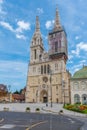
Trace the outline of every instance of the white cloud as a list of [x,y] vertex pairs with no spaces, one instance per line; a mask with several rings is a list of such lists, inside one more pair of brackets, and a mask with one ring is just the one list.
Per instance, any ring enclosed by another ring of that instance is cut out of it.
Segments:
[[24,30],[30,30],[30,23],[22,21],[18,21],[17,23],[18,27],[16,30],[16,32],[22,32]]
[[9,61],[4,60],[0,60],[0,82],[8,85],[11,85],[11,90],[15,91],[13,90],[18,89],[19,89],[24,86],[25,86],[26,83],[27,71],[28,64],[24,62],[15,61],[7,60]]
[[48,40],[48,37],[42,34],[42,36],[44,40]]
[[[0,74],[2,72],[8,75],[4,75],[7,76],[12,76],[13,75],[14,77],[19,76],[20,77],[22,73],[22,77],[23,76],[27,73],[24,72],[27,71],[27,63],[21,62],[17,61],[19,62],[15,61],[7,61],[1,60],[0,63]],[[13,73],[11,73],[12,71]],[[9,75],[7,74],[9,73]],[[12,74],[14,73],[14,75]]]
[[70,72],[73,74],[80,69],[81,69],[83,64],[81,63],[77,64],[76,66],[76,64],[71,67],[70,68]]
[[0,25],[14,33],[15,33],[16,37],[16,38],[26,40],[26,38],[23,34],[24,32],[22,31],[30,30],[30,23],[22,21],[18,21],[17,23],[18,27],[16,29],[12,28],[14,27],[12,26],[7,22],[2,21],[1,20]]
[[74,62],[70,60],[69,61],[68,59],[68,63],[71,64]]
[[5,0],[0,0],[0,3],[1,5],[4,1]]
[[51,20],[47,21],[45,25],[46,27],[46,29],[50,29],[53,25],[54,24],[54,20],[50,21]]
[[76,36],[75,39],[78,40],[79,38],[79,36]]
[[86,60],[81,60],[80,63],[84,64],[85,62],[86,64]]
[[82,50],[87,51],[87,43],[81,42],[77,45],[77,50],[80,50],[78,51]]
[[79,56],[79,50],[77,48],[76,50],[72,50],[71,53],[76,55]]
[[80,43],[76,45],[76,50],[72,50],[71,53],[73,54],[77,54],[75,55],[79,56],[81,50],[86,51],[87,51],[87,43],[81,42]]
[[26,37],[25,36],[20,34],[16,34],[16,38],[26,40]]
[[77,68],[73,71],[75,72],[79,70],[79,68]]
[[74,56],[69,54],[68,58],[70,61],[73,57]]
[[1,17],[0,15],[1,18],[2,16],[8,14],[3,10],[3,6],[4,0],[0,0],[0,13]]
[[44,12],[42,8],[37,8],[37,13],[42,14]]
[[13,32],[14,32],[14,30],[12,26],[8,23],[3,21],[2,22],[1,20],[0,25],[9,30]]

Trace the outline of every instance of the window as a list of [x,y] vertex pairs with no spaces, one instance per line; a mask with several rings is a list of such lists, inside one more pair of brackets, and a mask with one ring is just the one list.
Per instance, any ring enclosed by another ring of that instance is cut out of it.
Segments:
[[47,72],[49,75],[50,71],[50,65],[47,65]]
[[74,97],[74,103],[80,103],[80,98],[79,94],[75,94]]
[[55,42],[55,52],[59,51],[58,50],[58,42]]
[[86,89],[86,84],[83,80],[81,83],[81,89],[84,90]]
[[46,75],[46,65],[44,65],[44,72]]
[[43,74],[43,66],[41,64],[41,74]]
[[40,53],[39,58],[40,61],[42,57],[42,56]]
[[87,94],[83,94],[82,97],[82,104],[87,104]]
[[59,40],[59,48],[61,48],[61,40]]
[[79,83],[78,82],[74,82],[74,90],[79,90]]
[[56,103],[58,103],[58,98],[56,98]]
[[86,97],[83,97],[84,100],[86,100]]
[[56,90],[58,90],[58,86],[56,86]]
[[36,48],[34,51],[34,59],[36,59]]

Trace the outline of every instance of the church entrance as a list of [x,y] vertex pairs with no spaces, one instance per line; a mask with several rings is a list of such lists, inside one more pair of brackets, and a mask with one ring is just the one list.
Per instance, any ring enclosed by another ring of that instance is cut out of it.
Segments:
[[47,101],[47,97],[43,97],[43,103],[46,103]]
[[40,101],[44,103],[48,102],[48,95],[46,90],[42,90],[40,94]]

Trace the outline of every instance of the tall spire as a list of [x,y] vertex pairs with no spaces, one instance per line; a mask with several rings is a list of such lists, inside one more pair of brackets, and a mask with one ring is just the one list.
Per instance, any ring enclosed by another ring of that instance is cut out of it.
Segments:
[[54,26],[54,30],[62,29],[61,28],[61,26],[59,17],[58,8],[56,8],[56,13]]
[[36,25],[35,32],[40,32],[40,25],[39,18],[40,17],[36,16]]

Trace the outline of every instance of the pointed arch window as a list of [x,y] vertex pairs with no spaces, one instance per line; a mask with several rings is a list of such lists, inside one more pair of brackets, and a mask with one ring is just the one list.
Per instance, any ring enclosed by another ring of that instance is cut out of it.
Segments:
[[59,51],[58,50],[58,42],[56,40],[55,45],[55,52]]
[[74,97],[74,103],[80,103],[80,98],[79,94],[75,94]]
[[61,40],[59,40],[59,48],[61,48]]
[[44,74],[46,74],[46,65],[44,65]]
[[47,68],[47,72],[49,75],[50,71],[50,65],[48,63]]
[[43,66],[41,64],[41,74],[43,74]]
[[34,59],[36,59],[36,53],[37,53],[35,48],[34,53]]

